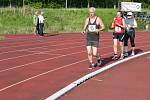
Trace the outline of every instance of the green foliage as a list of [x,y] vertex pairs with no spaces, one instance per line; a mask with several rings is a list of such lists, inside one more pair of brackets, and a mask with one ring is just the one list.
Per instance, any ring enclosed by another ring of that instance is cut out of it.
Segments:
[[[88,9],[77,9],[71,8],[73,9],[40,9],[46,13],[44,14],[47,18],[45,22],[45,32],[81,32],[86,18],[88,17]],[[11,9],[7,8],[3,9],[1,7],[0,12],[0,34],[32,34],[33,32],[33,15],[36,10],[37,12],[37,10],[30,7],[31,6],[26,6],[26,8],[24,9],[16,8],[18,9]],[[105,25],[105,31],[112,31],[111,26],[112,21],[115,16],[115,12],[117,12],[113,9],[97,9],[96,12],[97,12],[97,16],[100,16],[102,19]],[[144,30],[146,24],[142,20],[138,20],[138,30]]]
[[30,6],[37,9],[41,9],[43,6],[42,2],[37,2],[35,3],[31,3]]

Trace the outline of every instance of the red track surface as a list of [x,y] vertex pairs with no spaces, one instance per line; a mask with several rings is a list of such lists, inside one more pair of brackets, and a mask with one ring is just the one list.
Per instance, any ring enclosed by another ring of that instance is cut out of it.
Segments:
[[148,55],[145,55],[129,61],[116,66],[116,67],[103,73],[102,73],[86,82],[86,83],[81,85],[70,92],[61,98],[61,100],[150,100],[150,86],[149,88],[150,80],[149,74],[150,72],[150,54],[146,54]]
[[[42,100],[51,95],[62,88],[81,77],[99,68],[94,69],[92,70],[88,70],[87,56],[85,46],[85,38],[78,34],[61,34],[61,35],[42,37],[44,38],[38,38],[34,36],[30,35],[8,36],[8,39],[0,42],[0,99],[3,100]],[[108,64],[113,62],[110,58],[112,54],[112,33],[103,33],[101,36],[101,45],[99,50],[104,60],[104,66]],[[138,53],[150,50],[150,33],[137,33],[136,42],[137,49],[137,53]]]

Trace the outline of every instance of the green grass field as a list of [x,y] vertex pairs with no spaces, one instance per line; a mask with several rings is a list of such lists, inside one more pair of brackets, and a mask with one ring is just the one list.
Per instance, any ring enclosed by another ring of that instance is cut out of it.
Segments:
[[[49,33],[54,32],[78,32],[82,31],[83,25],[86,18],[87,16],[88,18],[88,9],[43,9],[41,10],[45,12],[45,16],[47,17],[45,24],[45,32]],[[29,34],[33,33],[33,30],[32,17],[36,9],[28,8],[27,8],[24,10],[20,8],[16,9],[2,8],[0,8],[0,34]],[[111,31],[110,27],[111,25],[111,23],[115,15],[116,10],[112,9],[97,9],[97,15],[101,17],[105,25],[105,31]],[[142,30],[143,26],[139,25],[142,26],[138,29],[141,30]],[[140,22],[138,23],[144,25],[142,24],[144,23]]]

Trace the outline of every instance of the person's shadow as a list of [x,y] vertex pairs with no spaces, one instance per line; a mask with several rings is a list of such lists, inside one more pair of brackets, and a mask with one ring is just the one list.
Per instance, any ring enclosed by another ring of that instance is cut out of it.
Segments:
[[44,37],[57,36],[61,34],[58,33],[44,33]]
[[[116,61],[117,61],[119,60],[114,60],[112,59],[113,55],[109,57],[102,58],[102,63],[100,67],[104,67],[104,66]],[[140,53],[144,51],[140,49],[139,49],[135,49],[135,54],[139,54]],[[129,56],[127,57],[131,56],[132,51],[130,51],[132,50],[128,51]]]

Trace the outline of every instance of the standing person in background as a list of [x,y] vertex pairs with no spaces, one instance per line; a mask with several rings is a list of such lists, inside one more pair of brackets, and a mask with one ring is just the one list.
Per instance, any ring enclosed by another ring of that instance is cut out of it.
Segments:
[[37,35],[38,35],[39,29],[38,14],[38,11],[36,11],[33,17],[34,30],[34,34]]
[[118,48],[118,44],[117,46],[119,40],[120,48],[121,48],[121,52],[120,59],[123,59],[124,57],[123,53],[124,51],[124,47],[123,43],[124,39],[125,27],[125,21],[123,17],[122,18],[122,14],[121,11],[118,11],[115,18],[114,19],[113,24],[112,22],[112,27],[114,30],[113,34],[113,38],[114,46],[113,47],[114,51],[114,55],[112,59],[114,60],[118,60],[117,50]]
[[44,12],[41,12],[38,17],[39,19],[39,34],[40,36],[44,36],[44,20],[45,20],[44,16]]
[[[100,55],[99,55],[97,51],[99,46],[99,36],[100,30],[101,32],[104,28],[104,25],[100,17],[96,16],[96,9],[94,7],[90,7],[92,8],[89,8],[89,17],[86,19],[82,34],[86,34],[86,43],[87,41],[86,46],[88,55],[89,63],[89,69],[92,69],[93,67],[100,66],[102,62],[101,61]],[[97,58],[97,59],[96,63],[93,62],[93,57]]]
[[124,56],[127,57],[128,55],[127,50],[128,52],[128,40],[130,37],[130,41],[132,52],[131,54],[132,56],[135,55],[135,42],[134,44],[135,36],[135,28],[137,28],[137,23],[134,17],[132,12],[128,12],[127,14],[127,18],[125,19],[126,29],[124,40]]

